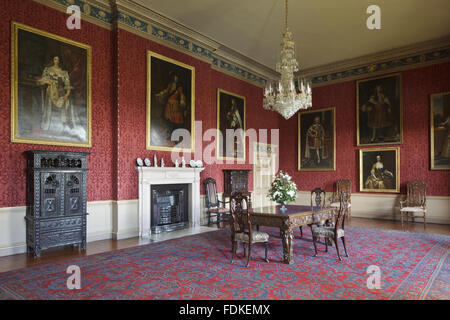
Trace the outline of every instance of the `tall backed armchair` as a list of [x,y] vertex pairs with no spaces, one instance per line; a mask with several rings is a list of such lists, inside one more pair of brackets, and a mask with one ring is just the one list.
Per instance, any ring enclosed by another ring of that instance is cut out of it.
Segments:
[[348,197],[348,201],[345,202],[348,206],[348,211],[347,216],[351,218],[351,181],[347,179],[341,179],[336,182],[336,190],[332,195],[330,199],[330,205],[331,207],[340,208],[340,195],[343,191],[344,192],[346,193]]
[[216,222],[218,229],[220,226],[220,222],[229,221],[230,215],[230,209],[226,208],[226,204],[230,201],[219,201],[217,193],[216,182],[214,178],[208,178],[203,181],[205,187],[206,193],[206,201],[208,220],[208,227],[211,222],[211,217],[216,218]]
[[400,201],[400,206],[401,222],[403,227],[403,216],[406,215],[406,219],[408,222],[408,217],[411,213],[412,221],[416,216],[413,214],[417,213],[421,213],[424,223],[424,229],[426,226],[426,211],[427,213],[426,204],[426,192],[427,184],[419,180],[415,180],[407,183],[407,191],[406,198]]

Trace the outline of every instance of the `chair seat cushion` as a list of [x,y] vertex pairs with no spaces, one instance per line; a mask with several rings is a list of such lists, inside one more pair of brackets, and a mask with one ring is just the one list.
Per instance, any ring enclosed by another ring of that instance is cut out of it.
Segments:
[[[317,227],[313,229],[313,234],[318,237],[334,237],[334,228],[332,227],[328,227],[324,226],[326,227]],[[344,230],[342,229],[338,229],[337,232],[337,237],[340,238],[344,236]]]
[[230,211],[230,209],[226,208],[212,208],[208,209],[208,212],[213,213],[229,213]]
[[[266,242],[269,240],[269,236],[267,233],[258,231],[252,231],[252,242]],[[242,233],[236,233],[235,236],[235,241],[244,242],[248,242],[248,234]]]
[[399,210],[405,212],[426,212],[426,209],[425,209],[421,207],[404,207]]
[[[340,202],[334,202],[329,205],[332,207],[334,207],[339,208],[340,206]],[[350,208],[351,207],[351,203],[348,203],[348,207]]]

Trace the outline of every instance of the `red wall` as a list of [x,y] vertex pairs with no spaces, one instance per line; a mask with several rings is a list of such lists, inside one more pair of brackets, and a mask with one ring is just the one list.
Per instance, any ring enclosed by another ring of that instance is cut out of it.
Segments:
[[[195,119],[202,121],[203,130],[216,127],[216,97],[217,87],[246,97],[247,117],[247,128],[277,128],[279,119],[277,115],[262,109],[262,89],[243,81],[211,69],[210,64],[123,30],[110,31],[82,20],[81,30],[67,30],[66,25],[66,14],[29,0],[1,0],[0,5],[0,77],[1,82],[0,91],[0,150],[0,207],[20,206],[25,205],[25,173],[26,163],[24,151],[34,149],[87,151],[92,152],[88,159],[88,201],[138,199],[136,166],[136,157],[163,157],[168,167],[172,165],[169,152],[162,152],[145,149],[146,113],[146,51],[150,50],[195,67],[196,73]],[[10,143],[10,21],[15,21],[92,46],[92,148],[82,148]],[[250,169],[247,151],[246,165],[208,165],[202,173],[202,179],[211,176],[217,180],[219,192],[223,191],[223,168],[241,168]],[[252,179],[250,175],[250,187],[252,187]],[[203,148],[209,144],[204,142]]]
[[[158,161],[163,158],[167,166],[173,166],[170,156],[170,152],[150,150],[146,150],[146,138],[145,134],[146,126],[146,55],[149,50],[195,67],[195,121],[202,121],[202,131],[216,127],[217,119],[217,110],[216,101],[217,89],[220,88],[246,97],[246,128],[263,129],[278,128],[278,115],[262,109],[262,89],[250,84],[212,69],[209,63],[204,62],[150,40],[138,36],[120,29],[118,34],[119,68],[119,188],[118,200],[138,198],[137,173],[134,166],[137,157],[149,157],[153,163],[153,154],[157,155]],[[219,192],[223,192],[223,174],[221,170],[225,168],[253,169],[249,163],[248,144],[247,145],[246,164],[220,165],[207,165],[201,175],[202,180],[209,176],[217,179],[217,187]],[[201,146],[196,143],[196,150],[201,154]],[[203,142],[203,150],[207,145],[211,142]],[[250,175],[250,188],[252,188],[252,175]],[[200,193],[204,193],[202,185]]]
[[[418,179],[425,181],[428,185],[427,194],[432,195],[450,195],[450,171],[430,171],[429,125],[430,121],[430,94],[448,91],[450,90],[450,62],[401,72],[402,76],[403,111],[403,144],[390,146],[400,146],[400,170],[401,192],[405,192],[405,185],[409,180]],[[323,187],[327,191],[332,191],[334,182],[339,179],[346,178],[352,180],[352,192],[359,192],[359,147],[356,147],[356,81],[349,81],[313,89],[313,108],[318,109],[329,107],[336,107],[336,171],[320,172],[298,172],[297,167],[297,139],[290,139],[286,137],[297,136],[298,115],[287,121],[280,120],[280,168],[292,174],[300,190],[311,190],[316,187]]]
[[[36,149],[87,151],[92,153],[88,158],[88,201],[113,199],[113,172],[112,167],[114,162],[112,130],[113,123],[112,113],[113,107],[111,98],[113,91],[111,77],[111,49],[110,32],[104,28],[82,21],[82,26],[80,30],[69,30],[65,27],[67,15],[31,1],[1,0],[0,8],[0,117],[0,207],[20,206],[25,205],[25,174],[26,160],[23,151]],[[90,45],[92,49],[92,148],[82,148],[10,143],[10,42],[10,26],[12,20],[61,36]]]
[[[333,172],[319,172],[301,173],[297,171],[297,115],[287,121],[283,120],[275,113],[262,109],[262,89],[212,69],[210,64],[123,30],[110,31],[82,20],[81,30],[68,30],[65,26],[68,15],[29,0],[1,0],[0,8],[0,100],[0,207],[20,206],[25,205],[25,160],[24,151],[32,149],[91,151],[88,161],[88,201],[137,199],[137,173],[134,168],[136,157],[164,157],[166,164],[171,167],[170,152],[162,152],[145,149],[146,77],[146,51],[150,50],[195,67],[196,73],[196,92],[195,119],[202,121],[203,130],[216,127],[216,95],[218,87],[246,97],[247,118],[246,128],[271,129],[280,128],[280,168],[292,174],[301,190],[308,190],[320,185],[331,191],[333,182],[340,178],[349,177],[353,182],[353,192],[358,191],[358,149],[355,145],[355,81],[317,88],[313,89],[313,104],[315,108],[335,106],[337,122],[337,170]],[[92,46],[92,148],[80,148],[10,143],[10,21],[15,21]],[[417,177],[428,182],[430,195],[449,195],[449,171],[429,171],[429,94],[450,90],[450,63],[402,72],[404,128],[404,142],[401,146],[401,186],[407,181]],[[211,175],[218,181],[218,192],[223,191],[223,175],[221,170],[225,168],[240,168],[251,169],[247,142],[246,164],[222,165],[208,165],[202,173],[202,179]],[[250,174],[250,187],[252,190],[252,178]],[[204,141],[203,148],[210,144]],[[197,152],[202,148],[197,144]]]

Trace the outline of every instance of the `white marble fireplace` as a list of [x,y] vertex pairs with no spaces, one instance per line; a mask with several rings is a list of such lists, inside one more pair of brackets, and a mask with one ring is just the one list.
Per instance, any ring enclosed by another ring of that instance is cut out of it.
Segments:
[[189,184],[189,223],[190,227],[195,227],[200,226],[200,214],[201,210],[200,197],[200,172],[204,170],[203,168],[157,167],[135,167],[138,172],[139,202],[139,237],[149,237],[151,234],[151,203],[152,199],[151,194],[151,185],[174,184]]

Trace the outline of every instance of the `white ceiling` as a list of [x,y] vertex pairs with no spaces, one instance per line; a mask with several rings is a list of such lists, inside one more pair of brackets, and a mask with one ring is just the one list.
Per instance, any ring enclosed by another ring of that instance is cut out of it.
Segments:
[[[302,69],[309,68],[358,57],[369,54],[401,47],[450,35],[450,0],[289,0],[289,28],[293,33],[297,48],[297,58]],[[284,26],[285,0],[134,0],[138,3],[225,45],[270,68],[274,69],[279,52],[279,47]],[[381,30],[367,30],[366,21],[369,15],[365,11],[370,4],[377,4],[381,9]]]

